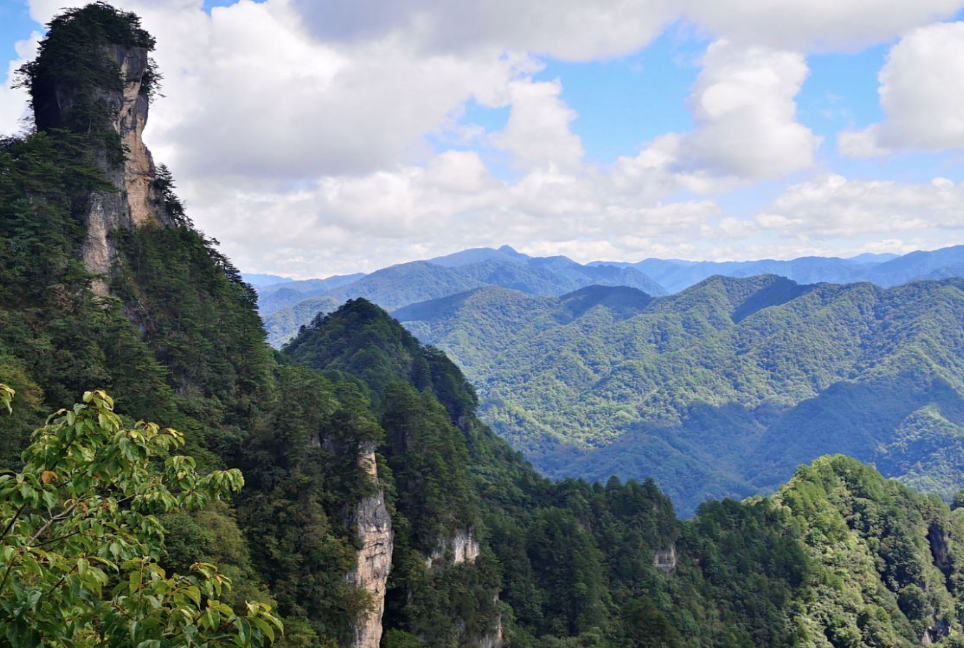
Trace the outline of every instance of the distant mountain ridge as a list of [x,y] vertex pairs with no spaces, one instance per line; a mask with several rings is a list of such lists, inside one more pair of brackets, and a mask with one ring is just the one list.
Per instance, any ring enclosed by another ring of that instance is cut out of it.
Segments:
[[272,274],[242,273],[242,279],[248,284],[256,288],[262,287],[273,286],[279,284],[292,282],[292,279]]
[[934,279],[961,276],[964,269],[964,246],[955,246],[937,250],[912,252],[905,255],[865,253],[851,258],[821,257],[811,256],[787,260],[766,259],[753,261],[716,262],[650,258],[636,263],[614,262],[593,262],[588,265],[598,264],[634,268],[650,276],[670,292],[678,292],[714,275],[737,277],[746,277],[768,274],[782,276],[800,283],[848,283],[868,281],[884,287],[890,287],[920,279]]
[[923,281],[887,289],[868,283],[804,285],[773,275],[748,278],[712,277],[680,293],[656,299],[630,288],[593,286],[557,298],[534,298],[510,290],[490,287],[396,310],[393,314],[424,343],[439,347],[459,364],[479,390],[484,420],[551,476],[654,478],[687,514],[707,497],[745,497],[769,490],[790,476],[795,466],[827,453],[843,453],[877,465],[882,472],[923,490],[950,496],[964,485],[964,280]]
[[488,286],[503,287],[535,296],[556,296],[590,285],[630,286],[654,295],[666,294],[661,286],[636,269],[603,265],[591,266],[579,264],[565,257],[528,257],[504,245],[497,250],[488,248],[473,249],[427,261],[418,261],[391,266],[366,275],[352,275],[327,279],[285,283],[259,289],[259,309],[271,334],[270,341],[278,347],[293,337],[301,326],[307,324],[318,311],[312,312],[310,300],[329,299],[340,304],[350,299],[364,298],[390,310],[420,302],[444,297]]
[[349,299],[362,297],[390,310],[487,286],[499,286],[535,296],[559,296],[589,285],[628,286],[656,296],[679,292],[712,276],[749,277],[770,274],[788,278],[800,284],[870,282],[883,287],[891,287],[914,281],[964,276],[964,245],[926,252],[913,252],[906,255],[865,253],[851,258],[803,257],[797,259],[732,262],[689,261],[674,259],[646,259],[637,263],[600,261],[580,264],[564,256],[532,257],[505,245],[498,248],[474,248],[425,260],[394,265],[374,272],[271,284],[252,282],[259,294],[259,309],[271,334],[270,343],[279,347],[313,318],[312,308],[323,296],[339,304]]

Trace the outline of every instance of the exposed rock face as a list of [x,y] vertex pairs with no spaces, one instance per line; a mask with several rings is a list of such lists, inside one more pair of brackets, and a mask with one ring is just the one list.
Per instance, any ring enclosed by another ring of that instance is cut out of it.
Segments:
[[[479,648],[503,648],[508,645],[508,641],[505,635],[501,615],[501,613],[497,618],[495,626],[492,630],[480,637],[479,642]],[[498,601],[498,595],[494,599]]]
[[950,580],[953,570],[953,566],[948,539],[945,531],[938,523],[934,522],[929,527],[927,537],[931,553],[933,563],[944,575],[946,584],[948,589],[952,589],[953,585]]
[[668,573],[672,572],[675,570],[677,559],[675,548],[675,546],[671,546],[669,549],[657,550],[654,555],[654,565],[656,568]]
[[[104,151],[98,151],[97,162],[109,180],[119,190],[115,193],[94,193],[90,198],[86,214],[86,235],[82,251],[83,260],[88,271],[98,277],[92,286],[95,292],[102,295],[108,293],[106,280],[116,254],[109,234],[120,229],[130,229],[148,224],[171,225],[171,219],[164,208],[162,199],[154,187],[156,172],[152,156],[141,138],[148,118],[149,99],[145,84],[150,69],[147,48],[107,45],[104,52],[117,64],[123,85],[122,92],[101,91],[97,94],[105,101],[112,116],[111,127],[119,134],[126,158],[118,164]],[[55,85],[40,97],[35,97],[35,115],[38,129],[43,130],[63,127],[66,115],[74,106],[76,98],[73,92]]]
[[[457,532],[440,540],[437,548],[426,559],[425,563],[427,568],[440,567],[465,563],[474,564],[481,554],[480,544],[471,529],[457,531]],[[505,634],[500,614],[495,620],[493,627],[483,634],[470,638],[466,645],[478,646],[478,648],[503,648],[509,644]],[[498,601],[498,594],[493,600]],[[466,630],[463,625],[462,631]]]
[[480,553],[480,546],[478,541],[471,530],[463,530],[441,540],[438,547],[426,559],[426,567],[430,568],[450,555],[453,564],[459,564],[464,562],[475,563]]
[[[351,648],[378,648],[382,634],[382,620],[385,603],[386,586],[391,567],[393,548],[392,520],[385,505],[384,490],[380,490],[360,501],[355,510],[354,519],[358,535],[362,543],[362,548],[358,553],[356,569],[348,575],[348,580],[369,593],[373,604],[372,609],[362,614],[355,624],[355,636]],[[376,459],[373,446],[368,446],[359,459],[359,466],[367,472],[374,482],[378,483]]]

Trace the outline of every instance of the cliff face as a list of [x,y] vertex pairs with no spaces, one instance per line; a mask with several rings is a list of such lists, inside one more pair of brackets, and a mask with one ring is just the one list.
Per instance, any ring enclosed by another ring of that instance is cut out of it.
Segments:
[[[386,585],[390,573],[394,544],[391,518],[385,504],[384,491],[379,488],[377,492],[362,499],[356,507],[354,516],[357,533],[363,546],[359,551],[355,570],[347,576],[349,581],[369,594],[372,601],[371,609],[361,614],[355,623],[355,635],[352,648],[379,648],[383,630],[382,621],[385,605]],[[373,446],[369,446],[359,459],[360,465],[370,476],[374,483],[378,484],[377,467]]]
[[[147,47],[105,45],[102,53],[116,66],[120,79],[120,86],[95,90],[94,96],[106,109],[111,129],[118,135],[124,158],[119,161],[106,149],[94,150],[97,164],[117,190],[113,193],[95,193],[90,196],[84,215],[86,234],[82,250],[83,261],[88,271],[97,277],[92,286],[96,293],[104,295],[108,292],[106,279],[114,262],[116,251],[110,238],[111,232],[152,224],[167,226],[174,223],[164,207],[163,198],[155,187],[156,171],[152,157],[142,138],[149,111],[148,77],[151,73]],[[38,131],[62,128],[72,124],[71,111],[80,110],[89,99],[76,89],[53,78],[38,86],[34,93],[34,109]]]
[[442,539],[437,548],[426,559],[426,567],[431,568],[449,556],[453,564],[474,563],[480,554],[480,546],[478,541],[471,530],[462,530]]
[[[481,546],[472,529],[463,529],[441,539],[437,547],[425,560],[425,564],[428,569],[440,569],[465,563],[474,565],[481,555]],[[508,645],[500,613],[487,631],[475,636],[463,636],[459,645],[474,646],[481,648],[503,648]],[[493,599],[497,604],[499,600],[498,593]],[[464,623],[460,628],[464,632]]]

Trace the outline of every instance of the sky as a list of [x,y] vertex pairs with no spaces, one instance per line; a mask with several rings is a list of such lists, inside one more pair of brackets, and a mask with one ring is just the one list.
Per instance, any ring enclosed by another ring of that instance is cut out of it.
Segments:
[[[508,245],[532,255],[564,254],[580,262],[654,257],[717,260],[854,255],[865,252],[903,252],[964,244],[964,0],[358,0],[117,0],[114,5],[138,13],[159,42],[154,56],[165,77],[144,137],[156,160],[169,166],[191,217],[243,270],[303,278],[360,272],[473,247]],[[0,51],[9,63],[0,70],[0,135],[16,134],[27,124],[25,93],[11,87],[16,67],[33,57],[47,21],[72,0],[0,0]]]

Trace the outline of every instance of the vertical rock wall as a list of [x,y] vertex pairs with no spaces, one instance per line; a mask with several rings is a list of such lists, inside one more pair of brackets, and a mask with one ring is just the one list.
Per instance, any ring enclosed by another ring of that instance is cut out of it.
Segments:
[[[384,611],[387,581],[390,573],[393,551],[393,540],[392,521],[385,504],[384,491],[379,488],[377,492],[364,498],[356,506],[354,518],[357,532],[362,544],[354,571],[348,575],[348,580],[369,594],[373,604],[371,609],[361,615],[355,624],[355,635],[352,648],[378,648],[382,634],[382,619]],[[358,461],[377,486],[378,482],[376,459],[373,445],[367,448]]]
[[471,530],[463,530],[441,540],[438,547],[426,559],[426,567],[431,568],[445,558],[450,555],[453,564],[460,564],[465,562],[474,563],[480,554],[480,545]]
[[[111,127],[119,135],[125,158],[119,164],[104,150],[96,152],[98,165],[118,192],[108,193],[95,193],[90,196],[85,215],[86,235],[82,249],[82,256],[86,269],[97,278],[92,287],[97,294],[108,294],[107,280],[116,254],[110,235],[114,231],[151,224],[168,225],[172,223],[154,186],[156,171],[152,156],[143,141],[143,134],[147,121],[150,101],[145,84],[150,73],[148,50],[143,47],[128,47],[117,45],[106,45],[103,51],[118,67],[122,88],[121,92],[100,90],[97,95],[104,101],[111,115]],[[48,91],[33,99],[38,130],[61,128],[77,100],[76,89],[61,86],[55,79]]]

